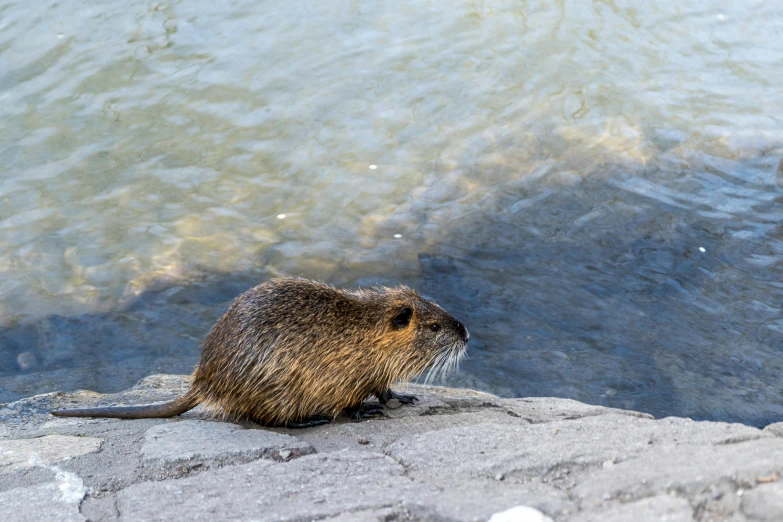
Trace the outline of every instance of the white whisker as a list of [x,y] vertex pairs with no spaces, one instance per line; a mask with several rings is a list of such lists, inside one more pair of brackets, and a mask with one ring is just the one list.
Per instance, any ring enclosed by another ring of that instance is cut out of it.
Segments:
[[429,371],[425,380],[425,384],[428,384],[432,382],[437,379],[440,372],[443,364],[447,355],[447,351],[443,351],[438,354],[434,362]]
[[466,357],[466,346],[461,346],[456,343],[431,356],[427,366],[428,370],[417,376],[416,381],[418,384],[420,378],[424,375],[424,384],[429,384],[435,381],[444,379],[446,376],[458,371],[461,360]]
[[425,383],[428,384],[436,380],[437,380],[439,372],[444,360],[446,354],[445,352],[441,352],[436,359],[430,371],[427,376]]

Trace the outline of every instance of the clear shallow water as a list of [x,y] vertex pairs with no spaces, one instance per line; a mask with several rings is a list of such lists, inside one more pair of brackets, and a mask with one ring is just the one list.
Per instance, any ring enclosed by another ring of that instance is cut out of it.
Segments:
[[78,386],[105,391],[122,389],[149,372],[190,372],[198,357],[198,342],[232,297],[261,280],[280,274],[304,275],[348,286],[403,282],[419,288],[462,318],[471,330],[470,358],[449,382],[512,396],[550,395],[651,412],[762,424],[783,418],[781,402],[783,196],[783,8],[772,2],[732,2],[718,8],[707,2],[432,2],[235,2],[218,8],[207,2],[0,3],[0,400]]

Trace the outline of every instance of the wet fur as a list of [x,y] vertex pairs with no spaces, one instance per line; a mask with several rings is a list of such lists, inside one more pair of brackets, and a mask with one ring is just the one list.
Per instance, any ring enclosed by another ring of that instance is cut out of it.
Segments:
[[[414,291],[405,287],[350,291],[299,278],[285,278],[270,281],[248,290],[237,298],[208,334],[203,344],[203,352],[190,389],[182,399],[161,405],[73,410],[52,413],[65,416],[108,416],[124,418],[165,417],[179,414],[201,403],[214,415],[253,420],[269,427],[301,422],[313,417],[333,418],[346,409],[358,408],[369,395],[385,396],[393,383],[408,380],[429,368],[455,364],[464,353],[469,336],[464,326],[436,304],[421,297]],[[405,328],[395,325],[395,318],[405,306],[413,310],[410,322]],[[434,322],[442,326],[439,332],[433,332],[430,327]]]

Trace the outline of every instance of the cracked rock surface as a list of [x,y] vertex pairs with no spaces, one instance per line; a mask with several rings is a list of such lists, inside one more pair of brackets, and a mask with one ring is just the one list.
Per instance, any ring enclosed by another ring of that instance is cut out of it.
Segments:
[[401,389],[422,399],[414,406],[387,408],[385,418],[356,422],[341,418],[331,424],[302,430],[271,429],[210,419],[197,409],[175,418],[133,420],[57,418],[46,413],[51,409],[99,404],[136,404],[168,400],[181,395],[190,383],[187,376],[158,375],[146,378],[130,390],[109,396],[86,392],[45,394],[0,406],[0,499],[4,520],[133,521],[139,520],[410,521],[483,521],[514,508],[559,522],[594,521],[783,521],[783,428],[774,424],[762,430],[742,425],[671,418],[656,420],[646,415],[553,398],[503,399],[475,391],[410,385]]

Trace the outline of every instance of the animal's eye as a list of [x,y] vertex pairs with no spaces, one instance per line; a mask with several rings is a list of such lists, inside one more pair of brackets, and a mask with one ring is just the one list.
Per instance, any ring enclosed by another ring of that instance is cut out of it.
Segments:
[[393,321],[395,326],[399,328],[404,328],[408,326],[412,317],[413,311],[410,307],[403,307],[395,317]]
[[431,325],[430,324],[430,329],[434,332],[438,332],[441,328],[441,326],[439,324],[435,323]]

